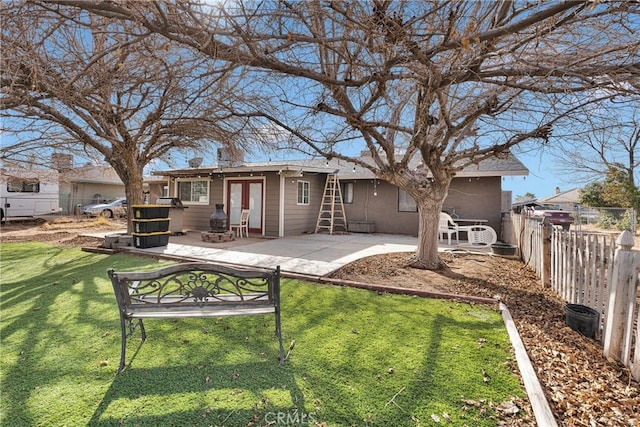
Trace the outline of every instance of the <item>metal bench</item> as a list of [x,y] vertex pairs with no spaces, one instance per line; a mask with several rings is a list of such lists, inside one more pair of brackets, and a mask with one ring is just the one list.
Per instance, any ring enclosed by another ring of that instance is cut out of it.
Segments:
[[117,272],[111,269],[107,272],[111,280],[119,309],[122,339],[119,372],[124,368],[127,339],[139,326],[143,343],[147,337],[142,319],[153,318],[167,319],[184,318],[223,317],[227,316],[275,314],[275,333],[279,342],[279,354],[280,364],[284,362],[280,314],[280,269],[238,268],[210,263],[181,263],[150,272]]

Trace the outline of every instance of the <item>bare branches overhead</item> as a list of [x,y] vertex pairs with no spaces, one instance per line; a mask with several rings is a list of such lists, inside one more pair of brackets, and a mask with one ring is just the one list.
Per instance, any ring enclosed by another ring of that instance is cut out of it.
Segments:
[[2,5],[0,113],[3,118],[3,136],[2,157],[14,161],[28,161],[48,165],[52,151],[70,152],[111,164],[125,184],[129,200],[134,203],[142,200],[142,169],[156,159],[165,159],[172,150],[204,150],[215,145],[234,145],[245,120],[232,117],[226,105],[237,97],[232,88],[242,74],[234,64],[211,61],[176,43],[128,21],[117,22],[70,7],[42,5],[19,1]]
[[[211,58],[241,64],[270,73],[287,95],[284,106],[296,105],[293,128],[302,129],[302,116],[333,117],[371,143],[391,158],[399,144],[409,153],[420,151],[446,157],[451,161],[477,160],[513,146],[514,135],[537,135],[530,127],[551,125],[568,110],[559,106],[589,103],[574,94],[582,93],[599,100],[603,93],[637,93],[640,68],[637,37],[638,5],[630,2],[595,3],[584,1],[550,2],[420,2],[406,1],[384,2],[233,2],[220,9],[191,2],[92,2],[71,0],[51,3],[75,5],[98,14],[136,21],[148,30],[203,52]],[[525,115],[527,121],[500,133],[491,123],[522,120]],[[286,86],[299,86],[303,81],[305,96],[287,93]],[[464,148],[464,156],[457,155],[457,148]],[[387,135],[393,135],[399,140],[389,141]],[[270,91],[277,91],[272,81]]]
[[[122,20],[143,28],[138,34],[152,33],[200,53],[215,63],[242,65],[255,82],[244,87],[251,97],[238,100],[228,107],[231,115],[248,119],[255,128],[273,126],[295,146],[324,156],[355,160],[353,155],[367,149],[374,161],[366,164],[378,177],[401,186],[415,199],[421,213],[429,212],[421,223],[435,222],[451,181],[462,168],[496,156],[506,155],[512,147],[532,142],[541,145],[552,144],[558,128],[600,102],[615,96],[638,96],[640,67],[640,5],[636,2],[553,1],[361,1],[236,1],[216,6],[196,1],[158,1],[154,2],[65,0],[40,3],[50,9],[74,7],[108,19]],[[433,251],[435,238],[417,255],[424,259],[426,251]],[[415,169],[415,157],[420,159],[420,170]]]

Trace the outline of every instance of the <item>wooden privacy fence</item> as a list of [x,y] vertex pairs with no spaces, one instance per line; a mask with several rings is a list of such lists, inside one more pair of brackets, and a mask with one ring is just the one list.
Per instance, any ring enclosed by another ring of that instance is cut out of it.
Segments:
[[600,313],[599,338],[603,345],[605,356],[614,358],[630,368],[631,375],[640,382],[640,302],[638,298],[639,268],[639,253],[633,250],[634,242],[633,236],[629,231],[625,231],[616,239],[600,234],[562,230],[532,219],[516,214],[511,214],[512,225],[510,242],[519,247],[521,259],[541,277],[542,286],[548,286],[568,303],[584,305],[593,309]]

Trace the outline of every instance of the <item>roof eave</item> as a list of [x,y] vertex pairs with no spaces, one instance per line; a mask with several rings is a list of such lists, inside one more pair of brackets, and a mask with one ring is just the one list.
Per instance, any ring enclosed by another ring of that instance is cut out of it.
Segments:
[[155,171],[151,173],[154,176],[164,176],[183,177],[203,176],[220,174],[243,173],[257,173],[272,172],[281,173],[285,172],[302,173],[333,173],[336,169],[329,167],[319,167],[283,164],[275,164],[273,165],[246,165],[227,167],[194,168],[190,169],[179,169],[163,171]]

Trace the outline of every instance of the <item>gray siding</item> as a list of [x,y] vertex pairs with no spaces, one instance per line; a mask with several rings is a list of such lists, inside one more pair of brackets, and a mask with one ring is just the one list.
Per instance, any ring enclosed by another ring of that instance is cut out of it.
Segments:
[[264,235],[271,237],[278,237],[279,223],[279,208],[280,186],[280,176],[275,173],[266,174],[266,179],[264,191],[265,192],[264,211]]
[[[352,204],[345,204],[345,210],[348,221],[371,221],[375,223],[376,232],[400,234],[417,235],[418,229],[418,212],[400,212],[398,208],[398,188],[381,180],[374,187],[373,180],[354,181],[354,200]],[[486,178],[455,178],[449,190],[449,194],[444,203],[443,209],[450,212],[454,211],[459,218],[483,219],[489,220],[488,225],[500,232],[501,177],[490,177]]]
[[[352,204],[345,204],[345,214],[348,221],[371,221],[375,223],[376,232],[396,234],[417,235],[418,229],[418,212],[400,212],[398,208],[398,188],[380,180],[375,186],[372,180],[356,180],[354,184],[354,199]],[[453,180],[448,196],[444,203],[443,209],[450,212],[454,211],[459,218],[488,219],[488,224],[499,234],[501,221],[501,177],[487,177],[485,178],[457,178]],[[300,177],[289,177],[284,179],[284,235],[288,236],[314,232],[318,214],[321,205],[326,178],[326,174],[310,174]],[[209,229],[209,217],[214,212],[216,203],[223,203],[223,190],[224,180],[213,178],[210,187],[210,206],[189,206],[184,215],[184,230],[203,231]],[[279,231],[280,175],[274,172],[265,174],[264,235],[277,238]],[[297,184],[299,180],[308,181],[310,185],[310,205],[297,205]],[[172,185],[170,192],[176,190]]]
[[454,209],[456,214],[459,218],[486,219],[489,221],[487,225],[491,226],[499,234],[501,223],[501,177],[487,177],[485,178],[460,178],[454,179],[450,188],[448,196],[444,203],[443,210],[450,212]]
[[[322,174],[316,175],[308,175],[298,178],[286,178],[285,183],[284,235],[296,235],[309,232],[314,232],[318,214],[322,200],[323,192],[326,179],[326,175]],[[308,205],[297,205],[297,189],[298,181],[308,181],[310,184],[310,196]]]
[[[209,205],[187,205],[183,215],[183,229],[187,230],[202,231],[209,230],[209,219],[215,210],[215,204],[219,203],[223,203],[223,180],[214,178],[210,182]],[[170,193],[173,197],[175,191],[175,187],[172,182],[170,189]]]
[[[209,229],[209,217],[215,210],[215,204],[224,203],[223,197],[225,180],[218,178],[212,178],[210,186],[210,204],[206,206],[198,205],[191,205],[185,210],[183,222],[184,229],[196,231],[205,231]],[[266,174],[266,179],[264,187],[265,196],[264,207],[264,234],[267,236],[278,237],[279,181],[279,176],[275,173]],[[176,191],[173,187],[169,191]]]
[[375,231],[381,233],[387,233],[417,235],[418,229],[418,216],[417,212],[399,212],[398,207],[398,188],[381,180],[374,187],[373,180],[362,180],[354,182],[353,204],[345,204],[345,210],[348,221],[370,221],[375,223]]

